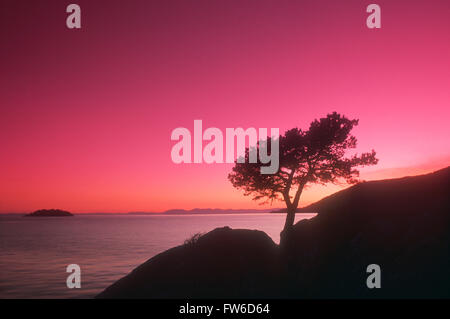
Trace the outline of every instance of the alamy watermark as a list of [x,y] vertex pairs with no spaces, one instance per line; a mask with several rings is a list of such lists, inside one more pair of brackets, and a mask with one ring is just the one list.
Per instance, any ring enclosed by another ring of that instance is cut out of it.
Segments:
[[[279,168],[279,128],[271,128],[271,137],[268,139],[268,128],[262,128],[256,129],[252,127],[245,130],[242,128],[226,128],[225,134],[218,128],[212,127],[206,129],[203,133],[202,120],[194,120],[194,130],[193,137],[189,129],[182,127],[177,128],[172,131],[171,136],[171,141],[179,141],[172,148],[171,155],[172,161],[177,164],[184,163],[233,163],[236,161],[239,163],[245,163],[246,159],[247,140],[249,152],[248,157],[249,163],[257,163],[257,161],[268,166],[261,166],[260,170],[261,174],[273,174],[277,172]],[[203,141],[210,141],[206,144],[203,148]],[[270,140],[270,148],[267,141]]]
[[[81,7],[77,4],[69,4],[66,8],[66,13],[70,13],[69,14],[66,19],[66,24],[67,28],[72,29],[81,29]],[[381,28],[381,7],[377,4],[369,4],[366,8],[366,12],[371,14],[366,18],[366,26],[370,29],[377,29]]]
[[381,288],[381,267],[377,264],[371,264],[367,266],[366,272],[371,274],[367,277],[366,284],[369,289],[377,288]]
[[81,288],[81,269],[79,265],[77,264],[71,264],[66,267],[66,272],[71,274],[67,277],[66,282],[66,284],[67,288],[71,289],[76,288]]

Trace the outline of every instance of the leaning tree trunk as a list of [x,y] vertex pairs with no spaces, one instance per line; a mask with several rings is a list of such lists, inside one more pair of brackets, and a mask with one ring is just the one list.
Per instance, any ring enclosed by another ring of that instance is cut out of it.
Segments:
[[299,200],[306,182],[304,180],[299,186],[297,190],[293,201],[291,202],[289,198],[288,193],[285,193],[285,200],[287,207],[287,214],[285,223],[283,231],[280,234],[280,246],[284,246],[292,230],[295,218],[295,214],[299,203]]
[[284,245],[285,244],[293,226],[295,218],[296,208],[297,207],[290,207],[287,209],[287,213],[284,227],[281,233],[280,234],[280,245]]
[[287,209],[287,213],[284,227],[283,232],[287,231],[291,229],[294,223],[295,218],[296,208],[295,207],[291,207]]

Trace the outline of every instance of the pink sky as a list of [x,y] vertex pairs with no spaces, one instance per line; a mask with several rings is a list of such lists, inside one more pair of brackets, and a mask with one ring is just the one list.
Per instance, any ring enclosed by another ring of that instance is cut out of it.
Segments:
[[[65,2],[43,1],[5,1],[0,12],[0,31],[2,40],[0,90],[0,212],[24,212],[44,208],[59,208],[77,212],[160,211],[173,208],[264,208],[233,188],[227,177],[232,164],[174,164],[171,160],[171,131],[178,127],[186,127],[193,131],[193,119],[202,119],[204,128],[217,127],[225,131],[225,127],[279,127],[281,132],[296,126],[306,128],[313,119],[335,111],[361,120],[354,132],[359,142],[358,151],[377,150],[378,166],[361,171],[364,179],[379,179],[427,172],[450,165],[450,110],[450,1],[375,1],[381,6],[382,28],[374,31],[365,27],[367,1],[218,1],[110,1],[76,1],[82,8],[82,30],[68,30],[65,25]],[[301,203],[307,204],[340,189],[330,186],[307,189]]]

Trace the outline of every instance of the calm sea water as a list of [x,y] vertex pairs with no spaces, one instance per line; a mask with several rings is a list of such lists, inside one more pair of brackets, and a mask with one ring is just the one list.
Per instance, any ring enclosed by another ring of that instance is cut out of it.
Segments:
[[[182,244],[184,240],[196,233],[209,231],[217,227],[228,226],[235,228],[257,229],[266,232],[275,242],[279,243],[279,233],[283,226],[285,215],[271,214],[226,214],[222,215],[149,216],[123,215],[79,215],[67,218],[58,217],[48,218],[25,218],[21,216],[0,216],[0,298],[92,298],[108,286],[153,256],[169,248]],[[78,264],[81,268],[81,289],[67,289],[66,284],[66,267],[70,264]],[[297,219],[310,218],[316,214],[298,214]]]

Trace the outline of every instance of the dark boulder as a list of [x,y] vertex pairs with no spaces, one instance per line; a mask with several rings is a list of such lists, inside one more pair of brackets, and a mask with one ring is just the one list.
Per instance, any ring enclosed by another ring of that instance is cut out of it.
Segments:
[[270,237],[263,232],[254,230],[234,229],[226,227],[216,229],[202,236],[195,241],[168,250],[150,259],[101,293],[97,298],[244,298],[259,297],[272,294],[273,275],[276,267],[277,255],[277,247]]

